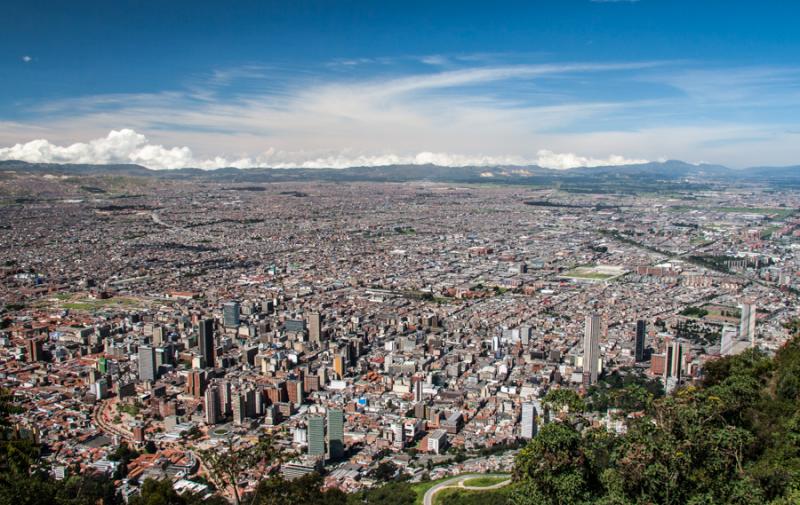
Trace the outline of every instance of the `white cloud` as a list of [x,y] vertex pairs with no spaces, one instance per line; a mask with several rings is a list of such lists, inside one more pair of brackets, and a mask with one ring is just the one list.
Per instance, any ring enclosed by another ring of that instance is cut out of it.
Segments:
[[585,166],[616,165],[645,162],[646,160],[629,159],[619,156],[611,156],[605,159],[599,159],[580,156],[570,153],[555,153],[545,150],[539,151],[537,157],[528,159],[518,156],[463,155],[448,153],[424,152],[404,155],[392,154],[367,154],[344,151],[336,153],[289,152],[269,149],[252,158],[248,157],[231,159],[220,156],[202,159],[195,158],[189,147],[166,147],[148,142],[145,136],[130,129],[113,130],[105,137],[63,146],[56,145],[44,139],[39,139],[0,149],[0,159],[25,161],[35,163],[61,163],[106,164],[133,163],[156,169],[172,169],[190,167],[209,169],[233,166],[239,168],[263,167],[284,168],[342,168],[354,166],[382,166],[400,164],[416,165],[431,164],[450,167],[469,166],[536,165],[548,168],[563,169]]
[[[291,79],[275,70],[250,67],[217,71],[202,83],[194,82],[185,89],[152,93],[99,95],[33,104],[13,121],[0,119],[0,148],[1,157],[33,160],[139,163],[153,168],[238,166],[333,167],[432,162],[443,165],[539,165],[557,168],[613,164],[663,158],[705,160],[735,166],[796,163],[797,126],[794,118],[777,125],[771,116],[758,121],[761,108],[739,109],[741,102],[783,104],[786,118],[793,117],[796,90],[785,84],[797,69],[740,69],[730,91],[724,84],[723,69],[717,69],[720,77],[704,88],[714,75],[686,73],[686,62],[587,63],[488,65],[485,58],[478,63],[451,56],[446,67],[429,65],[411,74],[388,64],[377,68],[295,73]],[[627,79],[638,84],[652,82],[670,85],[671,92],[631,99],[619,94],[616,100],[588,101],[579,88],[561,84],[573,81],[583,83],[599,79]],[[130,144],[111,148],[108,133],[122,125],[133,131],[124,134]],[[727,93],[723,100],[714,100],[715,94]]]
[[33,58],[32,57],[28,55],[23,55],[21,59],[24,63],[28,63],[32,61]]

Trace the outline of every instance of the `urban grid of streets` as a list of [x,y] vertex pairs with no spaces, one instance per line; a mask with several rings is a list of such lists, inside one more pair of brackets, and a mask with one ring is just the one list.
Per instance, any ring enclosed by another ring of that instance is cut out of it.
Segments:
[[[114,473],[109,454],[121,441],[156,449],[131,461],[122,492],[131,494],[144,478],[168,476],[182,489],[207,490],[196,476],[207,473],[199,454],[229,436],[241,443],[269,430],[286,452],[297,455],[280,470],[291,477],[325,467],[326,484],[351,491],[372,484],[371,473],[382,461],[392,461],[415,480],[467,473],[507,472],[517,446],[550,417],[540,399],[554,386],[585,390],[594,383],[588,357],[594,357],[599,381],[616,371],[645,374],[671,388],[700,378],[705,361],[755,345],[771,352],[787,339],[786,323],[797,317],[798,194],[755,187],[645,195],[570,193],[527,187],[417,183],[299,183],[248,185],[117,178],[9,174],[1,183],[0,223],[3,327],[0,331],[0,384],[11,391],[25,411],[14,416],[17,428],[47,445],[56,474],[73,464]],[[626,424],[611,411],[592,413],[593,422],[623,431]],[[250,474],[240,482],[242,492],[252,489],[260,475]],[[643,346],[637,354],[637,320]]]

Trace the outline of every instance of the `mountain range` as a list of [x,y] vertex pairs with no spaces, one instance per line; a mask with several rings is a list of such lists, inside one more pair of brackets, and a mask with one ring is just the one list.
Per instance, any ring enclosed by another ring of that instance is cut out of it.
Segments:
[[306,181],[355,182],[398,182],[421,181],[457,183],[481,183],[581,187],[639,186],[644,187],[666,187],[719,184],[757,184],[773,186],[800,187],[800,165],[784,167],[755,167],[735,169],[719,165],[703,164],[697,165],[675,160],[628,165],[590,167],[556,170],[537,166],[449,167],[430,165],[394,165],[373,167],[329,168],[294,168],[290,169],[260,168],[223,168],[212,170],[189,168],[170,170],[153,170],[136,164],[73,164],[31,163],[13,160],[0,161],[0,172],[9,172],[66,175],[153,177],[178,180],[199,180],[212,182],[243,183],[297,182]]

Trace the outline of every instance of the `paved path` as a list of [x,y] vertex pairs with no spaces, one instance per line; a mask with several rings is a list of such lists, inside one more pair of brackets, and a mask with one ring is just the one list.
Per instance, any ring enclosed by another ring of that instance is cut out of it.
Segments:
[[506,486],[511,483],[511,478],[493,485],[484,487],[470,486],[465,485],[464,481],[476,478],[485,477],[511,477],[507,474],[463,474],[441,482],[431,487],[425,494],[423,500],[424,505],[433,505],[433,499],[435,494],[444,489],[451,488],[457,488],[467,490],[483,491],[495,489]]

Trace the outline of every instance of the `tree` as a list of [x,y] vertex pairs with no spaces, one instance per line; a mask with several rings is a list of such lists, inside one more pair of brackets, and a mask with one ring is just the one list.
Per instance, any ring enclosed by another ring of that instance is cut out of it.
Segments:
[[239,479],[246,471],[261,469],[257,473],[263,476],[271,464],[278,462],[282,456],[281,452],[274,447],[271,436],[262,436],[255,443],[237,442],[230,436],[223,439],[221,444],[213,449],[200,451],[200,456],[208,471],[211,481],[223,492],[227,489],[231,489],[236,504],[241,505],[241,497],[239,487]]

